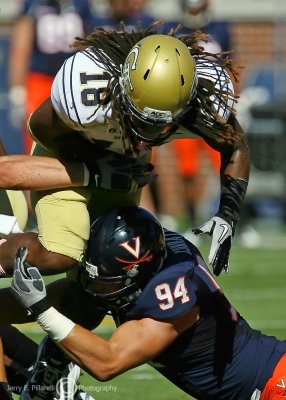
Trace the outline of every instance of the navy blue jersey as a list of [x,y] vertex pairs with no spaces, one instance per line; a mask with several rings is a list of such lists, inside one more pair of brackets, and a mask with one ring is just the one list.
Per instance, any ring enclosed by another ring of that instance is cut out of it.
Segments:
[[24,0],[20,16],[28,16],[33,19],[35,32],[30,69],[30,71],[42,73],[51,76],[55,76],[65,60],[75,51],[69,47],[76,37],[83,37],[92,30],[93,22],[93,16],[90,9],[88,0],[67,0],[63,1],[55,0]]
[[264,336],[258,331],[251,328],[230,303],[225,296],[205,264],[198,250],[183,237],[170,231],[166,231],[167,257],[164,264],[159,273],[151,279],[136,301],[125,313],[122,319],[140,319],[144,317],[148,317],[164,321],[170,321],[184,315],[195,306],[199,306],[201,317],[197,323],[183,333],[165,350],[152,362],[153,366],[177,386],[198,399],[246,400],[250,398],[255,389],[262,390],[266,382],[271,375],[277,362],[286,351],[286,343],[271,337]]
[[[207,52],[212,53],[219,53],[219,52],[232,50],[231,47],[231,40],[230,24],[225,21],[210,21],[209,23],[198,29],[208,35],[208,42],[199,41],[200,46],[202,46]],[[182,36],[192,34],[197,29],[192,29],[184,25],[182,20],[181,26],[175,35],[179,37]],[[164,24],[164,33],[167,33],[170,29],[174,28],[178,25],[178,21],[171,21]]]
[[[226,51],[230,50],[231,45],[230,44],[230,26],[228,22],[222,21],[210,21],[209,23],[201,28],[199,29],[208,35],[210,41],[216,43],[217,45],[216,51]],[[183,27],[178,33],[180,35],[189,34],[193,31],[187,27]]]

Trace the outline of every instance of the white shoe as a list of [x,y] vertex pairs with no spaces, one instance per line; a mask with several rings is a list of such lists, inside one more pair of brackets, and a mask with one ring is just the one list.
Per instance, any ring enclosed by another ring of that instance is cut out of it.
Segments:
[[92,397],[81,390],[78,390],[77,383],[81,372],[80,367],[68,360],[64,354],[60,352],[51,340],[46,336],[39,345],[36,363],[32,370],[31,375],[27,383],[24,387],[20,396],[20,400],[94,400]]
[[70,362],[64,371],[62,372],[61,377],[56,384],[55,392],[55,396],[53,400],[74,400],[75,396],[77,392],[77,382],[79,378],[81,370],[78,366],[71,362]]
[[85,392],[81,391],[79,391],[75,394],[74,399],[75,400],[95,400],[94,397],[93,397]]

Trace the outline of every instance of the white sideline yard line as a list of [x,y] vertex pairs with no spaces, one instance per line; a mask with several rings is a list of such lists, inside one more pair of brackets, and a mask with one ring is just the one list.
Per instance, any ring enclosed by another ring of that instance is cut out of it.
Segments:
[[242,276],[246,276],[249,272],[254,275],[252,275],[251,276],[251,280],[254,276],[285,276],[286,274],[286,266],[285,264],[285,268],[281,268],[281,265],[279,268],[275,269],[275,265],[271,266],[270,265],[269,263],[261,263],[258,265],[253,265],[249,264],[249,267],[236,265],[232,265],[230,266],[229,275],[237,276],[241,275]]
[[[248,320],[248,322],[252,328],[262,330],[262,331],[265,329],[271,329],[280,330],[278,329],[285,330],[286,328],[286,323],[285,319],[283,320]],[[286,331],[285,333],[285,340],[286,338]]]
[[131,374],[131,379],[134,380],[144,381],[147,380],[147,381],[149,380],[153,381],[157,379],[157,380],[161,380],[162,378],[161,376],[157,376],[155,373],[149,372],[147,373],[135,373]]
[[256,301],[260,299],[270,300],[273,299],[273,300],[280,299],[286,299],[286,291],[281,290],[278,288],[262,288],[240,289],[235,289],[235,288],[229,290],[229,296],[233,299],[244,301],[254,300]]

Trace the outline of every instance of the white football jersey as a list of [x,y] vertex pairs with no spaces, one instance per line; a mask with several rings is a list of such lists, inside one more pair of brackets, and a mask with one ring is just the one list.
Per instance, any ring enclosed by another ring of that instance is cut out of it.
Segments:
[[[77,53],[67,59],[57,74],[52,85],[51,96],[52,103],[55,110],[64,123],[74,130],[78,130],[86,138],[91,141],[104,141],[106,147],[110,150],[118,152],[122,152],[123,147],[119,124],[112,114],[112,109],[110,103],[104,106],[98,106],[102,96],[106,89],[108,81],[110,75],[106,70],[103,65],[98,62],[90,50],[86,50]],[[202,75],[215,82],[216,86],[234,93],[234,89],[228,74],[219,66],[215,66],[211,61],[207,64],[196,60],[198,77]],[[228,118],[229,112],[219,103],[218,99],[213,98],[213,103],[215,108],[221,116]],[[169,140],[179,137],[195,137],[192,133],[185,128],[179,129],[180,134],[175,133]],[[131,143],[125,143],[126,147],[131,147]]]
[[112,118],[112,109],[110,104],[98,107],[101,97],[106,89],[110,74],[96,61],[91,51],[81,51],[67,59],[57,74],[52,85],[51,96],[52,103],[55,110],[64,123],[74,130],[78,130],[86,138],[91,141],[105,141],[105,147],[117,152],[122,152],[122,140],[118,122]]

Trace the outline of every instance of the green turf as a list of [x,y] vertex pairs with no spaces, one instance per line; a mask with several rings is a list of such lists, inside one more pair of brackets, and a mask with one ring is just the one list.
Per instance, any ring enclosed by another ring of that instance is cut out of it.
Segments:
[[[244,249],[234,246],[232,250],[230,273],[222,275],[217,279],[222,288],[238,311],[250,322],[253,327],[262,330],[268,334],[275,335],[282,339],[286,338],[286,289],[286,267],[285,258],[286,252],[283,248],[275,250],[261,248],[257,249]],[[157,400],[183,400],[191,398],[168,382],[150,367],[144,365],[109,382],[101,383],[91,378],[84,373],[80,380],[81,385],[97,400],[144,400],[148,399]],[[42,336],[29,333],[38,342]],[[202,247],[202,251],[206,259],[208,247]]]

